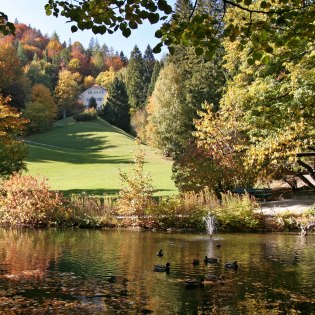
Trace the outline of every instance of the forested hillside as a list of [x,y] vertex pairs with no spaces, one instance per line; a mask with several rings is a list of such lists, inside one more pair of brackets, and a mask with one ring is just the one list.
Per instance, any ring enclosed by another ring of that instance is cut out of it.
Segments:
[[[300,24],[291,24],[303,35],[296,37],[282,20],[265,19],[266,13],[258,10],[270,9],[263,0],[261,4],[248,1],[248,9],[234,5],[227,7],[207,1],[197,1],[194,7],[189,0],[177,0],[174,9],[174,14],[169,25],[188,26],[180,40],[172,35],[169,40],[171,54],[159,61],[155,60],[153,52],[149,45],[143,54],[136,45],[129,57],[91,39],[89,47],[85,48],[79,42],[60,43],[57,33],[50,37],[26,25],[17,23],[15,35],[2,36],[0,40],[0,90],[4,97],[11,96],[10,104],[22,112],[22,118],[30,120],[25,129],[29,135],[48,131],[56,120],[78,114],[85,110],[77,101],[79,93],[95,84],[103,86],[109,92],[103,107],[98,113],[87,112],[83,119],[94,118],[96,114],[113,124],[139,138],[142,142],[162,150],[165,156],[173,159],[173,178],[180,191],[200,190],[207,186],[217,192],[225,191],[238,187],[250,187],[276,179],[283,179],[295,188],[298,177],[314,189],[314,184],[305,177],[306,173],[315,179],[311,158],[299,159],[297,153],[314,150],[315,127],[314,84],[314,45],[312,39],[300,28]],[[216,28],[207,54],[201,46],[207,46],[200,38],[210,35],[189,28],[200,24],[205,18],[212,20]],[[283,19],[287,19],[287,7],[280,0],[268,14],[283,14]],[[308,6],[296,9],[308,14]],[[25,153],[20,149],[19,161]],[[248,27],[248,39],[244,34]]]

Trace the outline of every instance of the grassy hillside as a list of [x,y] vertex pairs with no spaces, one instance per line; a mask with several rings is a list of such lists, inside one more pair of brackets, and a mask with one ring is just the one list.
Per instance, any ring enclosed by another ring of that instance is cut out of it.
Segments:
[[[131,169],[131,164],[133,160],[133,152],[136,146],[134,138],[119,129],[112,126],[103,120],[99,119],[95,121],[83,122],[75,122],[71,117],[57,123],[52,131],[42,134],[30,136],[26,138],[29,150],[29,154],[27,160],[28,174],[45,176],[48,180],[52,189],[63,191],[67,193],[79,193],[83,191],[89,194],[100,195],[104,193],[115,194],[121,187],[119,176],[119,169],[126,172]],[[145,171],[151,175],[157,195],[163,195],[174,194],[177,190],[171,179],[171,172],[172,162],[164,158],[154,149],[147,146],[143,146],[146,153],[145,162]]]

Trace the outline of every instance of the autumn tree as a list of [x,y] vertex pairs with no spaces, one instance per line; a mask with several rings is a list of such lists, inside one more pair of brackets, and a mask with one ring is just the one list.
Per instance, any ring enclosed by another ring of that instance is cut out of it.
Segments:
[[137,147],[134,152],[134,162],[132,166],[131,165],[131,170],[128,174],[124,172],[120,171],[120,176],[122,184],[122,188],[119,192],[117,203],[117,207],[120,214],[127,215],[144,215],[148,210],[153,203],[153,190],[152,179],[150,175],[144,171],[145,159],[145,151],[137,141]]
[[113,68],[110,68],[109,70],[99,73],[95,80],[95,83],[105,88],[108,88],[109,86],[113,81],[115,77],[115,72]]
[[[196,123],[198,144],[216,158],[219,163],[229,163],[237,158],[241,159],[248,170],[254,170],[261,179],[271,179],[279,173],[293,172],[297,165],[297,153],[306,150],[314,145],[315,115],[312,96],[314,88],[313,75],[314,57],[314,50],[313,45],[309,45],[307,39],[301,40],[293,46],[289,45],[279,47],[273,46],[273,54],[264,55],[258,50],[250,56],[239,47],[244,45],[240,38],[233,43],[225,41],[226,57],[226,68],[233,74],[220,105],[221,109],[214,117],[211,106],[206,108],[206,113],[201,114],[202,118]],[[241,25],[245,24],[243,16],[232,11],[225,18],[233,19]],[[253,43],[247,43],[247,49],[254,49]],[[285,29],[284,34],[278,33],[273,36],[280,37],[285,36]],[[256,23],[261,19],[257,17],[258,21],[252,20]]]
[[115,77],[114,81],[109,85],[108,92],[108,96],[104,107],[101,115],[110,123],[128,132],[130,131],[130,119],[129,108],[128,97],[125,85],[123,81]]
[[32,89],[30,101],[26,105],[25,111],[23,113],[25,117],[29,119],[29,123],[28,128],[31,133],[38,132],[46,131],[52,128],[52,126],[57,116],[58,109],[56,105],[49,89],[45,85],[37,84],[32,87]]
[[9,100],[11,99],[0,96],[0,177],[7,177],[16,172],[19,172],[26,169],[26,165],[24,161],[27,153],[25,145],[23,141],[16,138],[24,132],[27,121],[26,119],[21,118],[21,114],[15,109],[8,105]]
[[27,95],[27,90],[28,86],[23,73],[20,61],[17,55],[16,50],[10,43],[5,45],[0,45],[0,92],[5,96],[11,96],[12,100],[11,105],[15,107],[20,108],[24,107],[24,103]]
[[79,84],[78,86],[77,80],[79,80],[80,74],[75,74],[67,70],[64,70],[59,73],[59,78],[58,83],[55,89],[54,95],[56,104],[57,104],[59,113],[60,116],[65,117],[75,112],[77,101],[79,89]]
[[93,76],[86,76],[87,77],[84,77],[83,86],[86,90],[87,89],[89,88],[95,84],[95,80]]
[[46,47],[47,55],[48,59],[49,57],[51,61],[52,60],[57,57],[59,57],[61,52],[63,49],[63,47],[61,43],[60,44],[59,35],[58,37],[57,33],[54,33],[50,39]]

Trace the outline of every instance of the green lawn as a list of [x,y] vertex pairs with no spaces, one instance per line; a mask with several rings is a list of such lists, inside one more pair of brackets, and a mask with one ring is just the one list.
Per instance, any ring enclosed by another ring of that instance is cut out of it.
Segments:
[[[26,138],[29,151],[27,161],[28,174],[43,176],[47,178],[52,189],[63,191],[67,194],[85,192],[89,194],[102,195],[103,193],[116,194],[121,187],[119,176],[119,169],[126,172],[130,171],[133,160],[133,152],[136,146],[134,138],[101,119],[85,122],[75,122],[71,117],[58,122],[52,130],[46,133],[30,136]],[[171,178],[171,172],[172,162],[164,158],[158,151],[151,147],[143,146],[146,153],[145,162],[145,169],[152,177],[156,195],[164,195],[175,194],[177,190]]]

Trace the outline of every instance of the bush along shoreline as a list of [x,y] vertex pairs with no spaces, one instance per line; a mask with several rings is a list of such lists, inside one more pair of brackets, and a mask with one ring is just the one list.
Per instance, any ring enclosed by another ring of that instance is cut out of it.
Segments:
[[125,199],[126,195],[115,198],[108,196],[98,197],[86,195],[85,193],[73,195],[67,199],[59,192],[50,190],[47,180],[35,177],[16,174],[0,182],[0,225],[4,227],[10,226],[53,227],[104,228],[138,228],[146,230],[171,231],[181,231],[205,233],[206,229],[205,219],[209,214],[215,218],[217,229],[221,232],[259,232],[282,231],[300,231],[300,224],[315,219],[315,208],[299,216],[288,213],[272,217],[263,215],[258,211],[259,205],[255,199],[246,194],[242,195],[233,194],[229,192],[222,195],[220,199],[207,188],[198,193],[188,192],[174,196],[157,198],[142,196],[140,201],[130,196],[128,206]]

